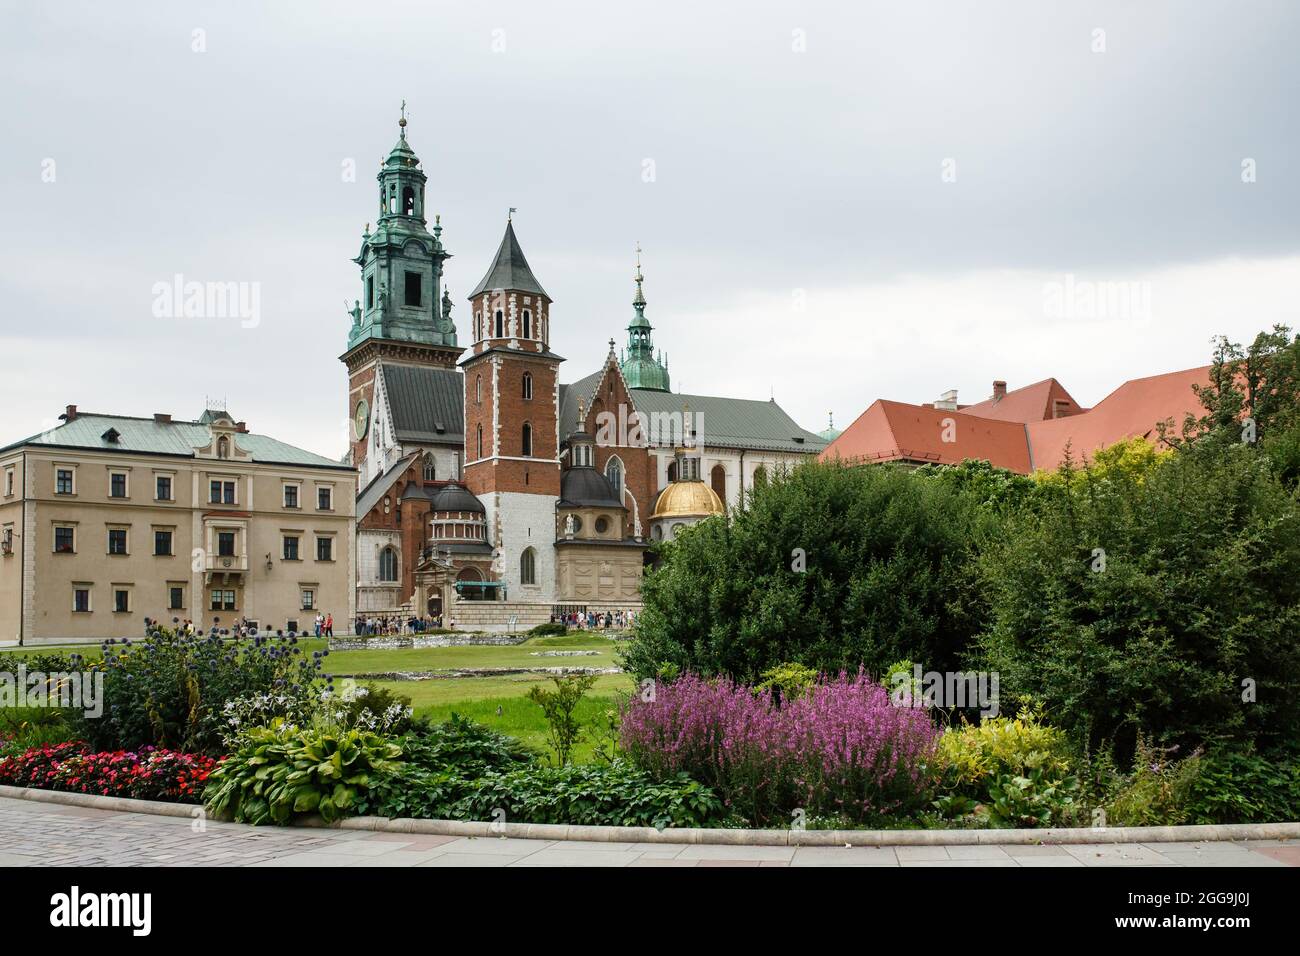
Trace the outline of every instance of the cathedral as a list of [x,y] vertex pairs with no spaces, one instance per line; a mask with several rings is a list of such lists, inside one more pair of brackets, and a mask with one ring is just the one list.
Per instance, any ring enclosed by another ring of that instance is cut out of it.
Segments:
[[602,367],[567,385],[553,343],[565,340],[565,319],[529,265],[510,220],[489,267],[470,293],[461,319],[470,340],[462,345],[443,271],[447,258],[439,217],[428,227],[425,174],[408,140],[403,116],[398,141],[378,172],[379,206],[373,232],[367,223],[355,261],[360,270],[361,298],[355,301],[345,353],[351,438],[347,461],[358,470],[356,553],[358,614],[425,615],[462,628],[530,627],[567,611],[636,609],[649,546],[706,517],[744,506],[747,491],[774,471],[821,453],[828,441],[796,424],[775,402],[673,393],[666,358],[655,350],[638,249],[632,312],[621,353],[612,338]]

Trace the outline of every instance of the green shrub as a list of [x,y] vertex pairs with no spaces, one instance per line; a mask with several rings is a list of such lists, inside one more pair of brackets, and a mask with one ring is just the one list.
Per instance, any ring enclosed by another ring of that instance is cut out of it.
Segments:
[[21,754],[33,747],[51,746],[77,739],[63,711],[53,707],[0,707],[0,759]]
[[939,794],[934,806],[945,816],[953,819],[970,818],[971,824],[1004,827],[1048,826],[1074,816],[1078,811],[1081,786],[1072,769],[1071,752],[1064,732],[1043,722],[1040,710],[1028,707],[1017,716],[986,719],[977,724],[963,723],[946,731],[939,739],[933,766]]
[[1123,781],[1106,805],[1106,826],[1172,826],[1188,822],[1190,798],[1201,772],[1201,757],[1197,753],[1182,759],[1172,759],[1170,753],[1153,746],[1143,738],[1139,737],[1133,773]]
[[817,671],[799,664],[787,663],[769,669],[762,674],[763,681],[754,688],[758,691],[770,691],[774,693],[778,701],[792,700],[807,695],[816,684],[819,676]]
[[530,629],[529,634],[534,637],[555,636],[566,634],[568,629],[565,624],[557,622],[548,622],[536,626]]
[[449,719],[441,724],[417,723],[412,730],[398,741],[403,751],[403,762],[422,771],[450,773],[460,777],[475,778],[491,772],[506,772],[535,760],[536,754],[517,739],[498,732],[453,713]]
[[364,806],[370,788],[399,768],[400,746],[378,735],[360,730],[337,730],[326,726],[296,728],[277,719],[268,727],[251,728],[245,735],[238,751],[223,761],[211,775],[204,796],[205,806],[216,816],[250,824],[287,823],[295,816],[317,813],[329,823]]
[[1101,479],[1087,469],[1064,468],[1062,481],[1031,508],[1013,517],[1007,539],[994,545],[980,561],[992,611],[984,640],[988,669],[1000,672],[1003,699],[1042,699],[1082,751],[1113,745],[1122,761],[1132,757],[1140,734],[1159,747],[1178,745],[1186,752],[1217,741],[1275,743],[1300,738],[1300,549],[1300,501],[1278,483],[1268,462],[1251,446],[1208,441],[1186,447],[1140,476],[1120,469]]
[[957,670],[978,628],[980,593],[971,574],[975,543],[995,514],[975,493],[890,466],[850,467],[842,464],[809,462],[755,487],[745,509],[698,523],[687,537],[662,545],[660,567],[647,573],[642,584],[644,606],[625,656],[626,667],[641,679],[654,678],[665,663],[707,677],[722,675],[752,686],[770,668],[793,662],[823,673],[867,671],[878,675],[892,662],[907,657],[938,670]]
[[370,682],[330,696],[326,708],[334,722],[344,728],[359,728],[389,735],[400,735],[410,729],[412,712],[411,699],[379,684]]
[[710,789],[684,775],[658,782],[622,760],[609,764],[556,767],[534,766],[504,774],[493,774],[473,782],[447,811],[451,819],[494,820],[497,809],[503,811],[505,821],[520,823],[565,823],[575,825],[682,827],[706,827],[720,824],[725,816],[722,802]]
[[1186,822],[1193,824],[1224,824],[1290,822],[1300,820],[1300,760],[1294,755],[1282,755],[1272,758],[1237,752],[1216,752],[1201,758],[1198,776],[1191,786],[1186,808]]

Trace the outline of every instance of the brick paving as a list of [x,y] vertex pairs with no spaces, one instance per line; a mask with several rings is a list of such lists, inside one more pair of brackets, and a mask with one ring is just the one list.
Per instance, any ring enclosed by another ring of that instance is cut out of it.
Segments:
[[505,866],[735,866],[1000,867],[1225,866],[1300,866],[1300,845],[1281,841],[1126,844],[851,847],[786,847],[530,840],[510,838],[475,838],[346,830],[265,827],[71,807],[0,797],[0,866],[382,866],[386,867]]

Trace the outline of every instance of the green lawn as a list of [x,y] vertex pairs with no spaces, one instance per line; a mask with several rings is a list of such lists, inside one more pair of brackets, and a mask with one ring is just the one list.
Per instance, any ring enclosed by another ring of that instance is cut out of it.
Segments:
[[[534,638],[520,645],[508,646],[459,646],[445,647],[331,651],[325,663],[325,672],[356,674],[402,671],[433,671],[463,668],[514,667],[544,668],[565,666],[602,668],[616,666],[615,652],[621,645],[607,638],[589,634],[573,634],[561,636]],[[596,650],[596,656],[533,657],[533,653],[553,650]]]

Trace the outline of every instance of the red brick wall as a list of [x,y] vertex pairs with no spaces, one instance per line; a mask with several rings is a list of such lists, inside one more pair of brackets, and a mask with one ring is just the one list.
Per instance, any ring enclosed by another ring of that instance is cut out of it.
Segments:
[[[585,420],[585,428],[598,442],[595,453],[595,466],[603,473],[609,458],[617,454],[624,466],[624,483],[636,500],[639,511],[642,535],[649,537],[649,518],[653,510],[657,495],[657,477],[649,451],[645,446],[611,445],[599,444],[604,437],[597,425],[598,418],[602,412],[608,412],[617,420],[626,418],[628,432],[633,432],[632,415],[635,410],[634,405],[614,362],[608,361],[606,367],[606,373],[593,398]],[[626,534],[634,534],[632,510],[629,506]],[[611,437],[616,443],[625,437],[617,427]]]
[[[556,391],[558,363],[529,357],[522,350],[519,355],[497,352],[465,366],[466,412],[466,461],[471,462],[477,458],[476,433],[479,426],[483,429],[483,458],[490,458],[493,453],[493,358],[500,358],[501,365],[497,372],[500,435],[497,449],[502,458],[465,466],[465,483],[474,494],[482,495],[497,491],[558,495],[560,486],[556,441]],[[522,456],[522,426],[526,422],[532,426],[532,458],[538,461],[504,460]],[[533,377],[532,400],[523,399],[523,378],[526,373]],[[475,402],[476,378],[482,375],[482,403]]]

